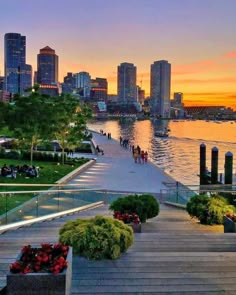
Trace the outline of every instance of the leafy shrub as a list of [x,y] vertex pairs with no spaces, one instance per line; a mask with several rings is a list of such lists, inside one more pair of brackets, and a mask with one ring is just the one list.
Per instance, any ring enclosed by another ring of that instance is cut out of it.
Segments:
[[74,151],[80,153],[92,153],[91,146],[88,142],[88,144],[86,143],[82,143],[77,147],[76,147]]
[[80,255],[94,260],[107,259],[117,259],[121,253],[126,251],[132,244],[134,238],[132,228],[122,222],[112,218],[108,217],[96,216],[95,218],[87,219],[78,219],[74,221],[69,221],[60,229],[59,236],[59,240],[66,245],[72,245],[74,253],[79,253]]
[[159,213],[159,205],[158,201],[154,198],[154,196],[148,194],[144,194],[139,196],[137,195],[127,195],[129,196],[123,198],[119,198],[113,202],[110,206],[110,209],[115,211],[119,211],[121,214],[128,213],[130,214],[135,213],[139,216],[141,222],[146,222],[147,219],[152,218],[158,215]]
[[0,146],[0,157],[1,159],[5,158],[6,154],[6,151],[4,147]]
[[10,151],[6,153],[5,154],[5,158],[10,159],[19,159],[20,157],[20,155],[18,151],[11,150],[13,151]]
[[224,197],[220,196],[215,196],[209,197],[205,195],[198,195],[193,197],[192,197],[188,203],[186,209],[190,216],[193,217],[197,217],[202,224],[223,224],[223,216],[227,213],[231,213],[231,214],[235,212],[235,207],[231,205],[230,206],[228,202]]

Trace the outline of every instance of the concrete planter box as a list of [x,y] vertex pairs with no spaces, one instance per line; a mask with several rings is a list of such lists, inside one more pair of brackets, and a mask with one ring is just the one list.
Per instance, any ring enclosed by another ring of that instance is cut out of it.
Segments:
[[70,246],[67,258],[68,266],[63,272],[58,274],[46,273],[40,273],[18,274],[13,274],[9,272],[7,275],[7,283],[6,294],[11,295],[66,295],[70,295],[71,284],[72,274],[72,249]]
[[236,222],[232,221],[231,219],[226,216],[224,216],[224,233],[236,233]]
[[132,227],[134,233],[141,233],[141,223],[137,224],[132,223],[128,224],[128,225]]

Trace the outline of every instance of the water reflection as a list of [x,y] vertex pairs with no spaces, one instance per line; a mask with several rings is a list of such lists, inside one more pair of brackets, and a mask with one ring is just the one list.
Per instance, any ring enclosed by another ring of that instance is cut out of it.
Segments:
[[[207,145],[207,166],[211,168],[211,149],[216,145],[219,150],[219,172],[224,172],[224,163],[225,153],[229,151],[236,155],[236,123],[232,122],[224,122],[220,123],[200,121],[184,121],[178,122],[163,120],[159,120],[149,121],[151,120],[137,121],[130,119],[122,118],[121,120],[113,121],[97,121],[89,124],[89,128],[98,131],[102,129],[106,132],[111,132],[113,138],[118,140],[120,136],[129,139],[134,145],[140,145],[143,150],[147,150],[151,160],[166,172],[179,181],[185,184],[199,184],[199,179],[197,175],[199,172],[199,145],[203,142]],[[165,138],[155,137],[155,132],[165,128],[170,129],[169,137]],[[234,173],[236,169],[236,164],[234,164]]]

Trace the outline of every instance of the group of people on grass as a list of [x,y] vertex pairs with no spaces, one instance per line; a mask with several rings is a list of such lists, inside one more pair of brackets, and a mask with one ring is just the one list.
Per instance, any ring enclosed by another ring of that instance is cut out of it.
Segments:
[[1,168],[1,176],[11,178],[16,178],[18,173],[20,175],[24,173],[26,177],[32,178],[37,177],[39,177],[39,168],[34,166],[32,166],[25,164],[21,166],[17,165],[18,166],[11,165],[8,167],[5,163]]

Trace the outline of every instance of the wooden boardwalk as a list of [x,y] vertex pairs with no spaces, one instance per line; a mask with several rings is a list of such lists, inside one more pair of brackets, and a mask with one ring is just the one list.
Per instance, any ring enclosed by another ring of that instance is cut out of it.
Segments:
[[[215,294],[236,294],[236,240],[234,234],[222,234],[222,227],[217,227],[217,232],[211,227],[200,226],[190,219],[184,211],[162,205],[160,215],[143,225],[143,233],[135,235],[135,243],[120,259],[113,261],[89,261],[74,254],[73,261],[73,269],[72,294],[180,294]],[[35,245],[44,242],[57,242],[59,228],[68,220],[79,217],[85,217],[97,215],[111,215],[106,206],[83,212],[75,215],[63,217],[59,219],[36,224],[0,235],[0,285],[5,286],[5,277],[8,265],[14,261],[22,245],[27,244]]]

